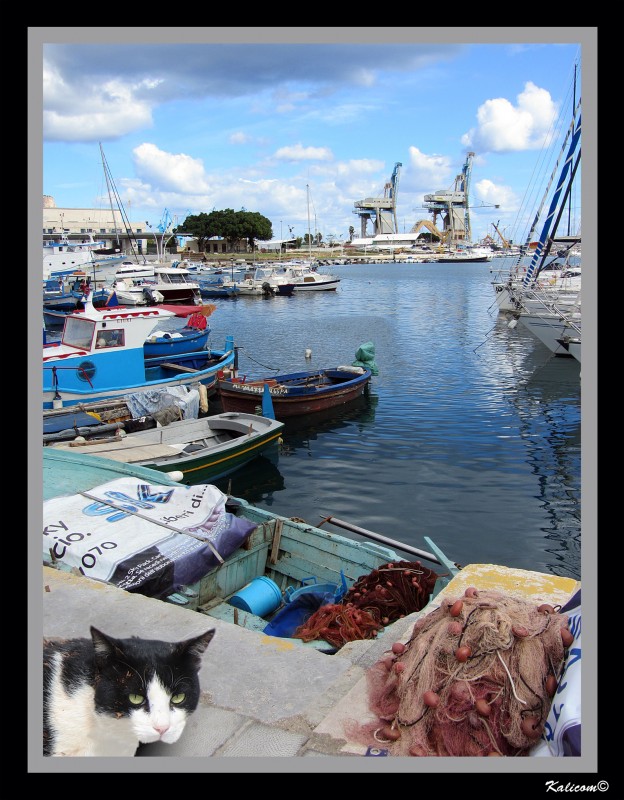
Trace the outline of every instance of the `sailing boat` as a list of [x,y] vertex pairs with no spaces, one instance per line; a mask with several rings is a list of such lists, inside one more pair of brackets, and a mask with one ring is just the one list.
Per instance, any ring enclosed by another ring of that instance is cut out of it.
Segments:
[[334,275],[319,273],[312,265],[311,245],[309,184],[307,186],[308,242],[308,262],[294,259],[282,264],[274,270],[276,275],[285,277],[288,282],[294,284],[294,290],[296,294],[303,292],[336,290],[340,282],[340,278]]
[[[561,159],[565,155],[539,238],[535,246],[529,265],[520,274],[519,270],[520,258],[516,265],[516,278],[511,273],[506,283],[494,282],[499,310],[511,313],[509,324],[512,328],[519,321],[556,355],[571,356],[581,361],[581,285],[580,268],[576,270],[565,268],[557,276],[552,273],[553,262],[546,263],[553,243],[557,241],[556,232],[572,189],[581,158],[581,103],[580,98],[576,106],[557,161],[525,245],[527,251],[556,175]],[[564,238],[571,239],[570,248],[582,241],[580,236]]]

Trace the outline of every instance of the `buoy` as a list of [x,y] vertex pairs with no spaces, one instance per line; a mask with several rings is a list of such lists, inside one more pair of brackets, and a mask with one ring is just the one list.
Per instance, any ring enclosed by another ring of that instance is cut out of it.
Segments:
[[305,351],[305,357],[306,359],[310,359],[312,355],[312,352],[310,348],[307,348]]
[[175,481],[181,482],[182,481],[184,476],[182,471],[176,470],[167,473],[168,477]]

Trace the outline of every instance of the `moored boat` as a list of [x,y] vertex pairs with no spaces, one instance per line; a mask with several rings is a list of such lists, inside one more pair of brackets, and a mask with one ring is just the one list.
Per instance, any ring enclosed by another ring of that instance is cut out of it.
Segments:
[[265,389],[269,392],[275,415],[277,419],[309,414],[340,406],[351,401],[364,394],[372,377],[371,370],[362,367],[346,366],[338,366],[333,368],[284,374],[259,380],[249,380],[245,377],[223,378],[218,381],[217,391],[224,410],[253,412],[262,400]]
[[[213,481],[226,476],[274,446],[275,450],[285,424],[256,414],[224,413],[188,419],[176,419],[160,426],[154,416],[142,417],[143,429],[134,430],[136,422],[116,424],[114,433],[110,431],[111,425],[105,423],[103,433],[97,423],[83,430],[84,435],[74,436],[68,441],[53,441],[74,434],[70,413],[66,415],[68,427],[46,437],[47,444],[58,450],[73,450],[122,462],[151,468],[169,474],[182,482]],[[58,417],[55,426],[64,425]]]
[[69,314],[65,320],[60,342],[46,344],[43,348],[43,409],[123,396],[129,392],[175,386],[193,382],[215,387],[218,372],[234,363],[235,358],[233,337],[226,337],[225,348],[178,354],[170,359],[166,356],[146,358],[144,352],[145,341],[160,321],[174,317],[174,312],[155,307],[114,309],[95,309],[86,296],[84,311],[79,314]]
[[203,305],[200,310],[190,315],[185,325],[179,329],[162,331],[158,330],[153,330],[144,343],[144,352],[146,357],[175,356],[186,353],[203,350],[207,347],[208,340],[210,333],[210,328],[207,323],[207,317],[215,310],[216,306]]

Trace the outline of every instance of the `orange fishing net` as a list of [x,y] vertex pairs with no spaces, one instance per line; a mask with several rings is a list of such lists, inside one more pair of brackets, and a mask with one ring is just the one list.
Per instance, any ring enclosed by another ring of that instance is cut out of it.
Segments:
[[307,642],[319,639],[327,641],[338,648],[350,641],[374,638],[383,627],[406,615],[422,609],[428,602],[438,575],[418,562],[399,561],[386,564],[359,578],[346,594],[340,603],[321,606],[308,620],[296,629],[293,636]]
[[462,598],[443,601],[440,607],[418,620],[407,643],[396,642],[386,656],[370,669],[368,675],[370,707],[378,717],[377,722],[351,732],[364,743],[377,746],[381,743],[397,756],[524,756],[542,733],[563,664],[566,649],[574,639],[567,626],[567,617],[548,605],[539,606],[495,591],[479,591],[470,587]]

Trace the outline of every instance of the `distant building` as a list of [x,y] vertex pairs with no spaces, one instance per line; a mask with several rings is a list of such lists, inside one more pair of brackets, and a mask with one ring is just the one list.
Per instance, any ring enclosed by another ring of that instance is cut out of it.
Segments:
[[150,231],[146,222],[130,222],[134,238],[129,235],[118,211],[113,215],[112,209],[65,208],[57,207],[53,197],[44,194],[43,199],[43,235],[45,239],[52,239],[63,235],[75,240],[81,236],[92,236],[95,240],[104,242],[103,246],[107,248],[119,247],[123,250],[129,249],[132,239],[146,249],[148,241],[153,241],[161,235],[159,231]]
[[[133,246],[146,254],[149,244],[154,246],[161,241],[163,234],[157,229],[152,231],[147,221],[129,222],[130,234],[126,229],[123,219],[117,210],[114,215],[111,209],[65,208],[56,206],[54,198],[48,195],[43,195],[43,237],[48,240],[63,236],[75,241],[83,237],[91,236],[97,241],[102,241],[104,248],[121,248],[123,252],[132,253]],[[166,246],[168,250],[190,255],[198,253],[197,238],[183,233],[171,237]],[[246,240],[242,240],[229,250],[226,240],[221,237],[212,237],[206,244],[205,253],[249,252]],[[273,242],[257,242],[257,247],[275,244]]]

